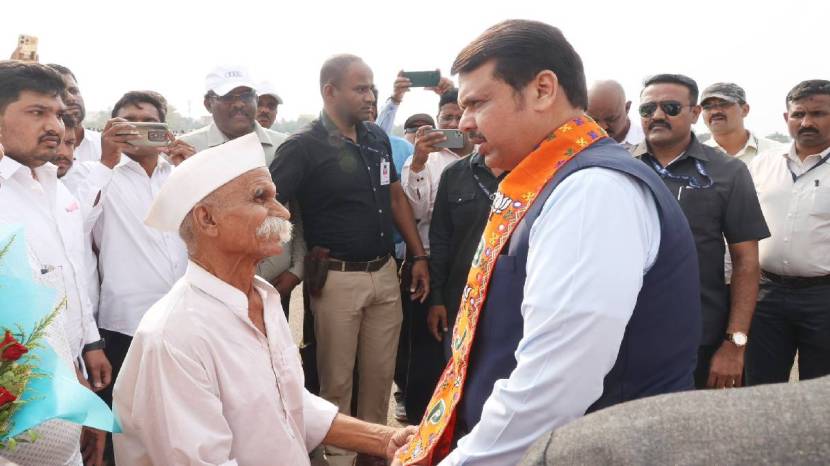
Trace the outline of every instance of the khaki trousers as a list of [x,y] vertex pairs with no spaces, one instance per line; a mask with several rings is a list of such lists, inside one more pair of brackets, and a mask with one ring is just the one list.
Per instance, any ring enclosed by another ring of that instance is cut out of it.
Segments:
[[[366,421],[386,425],[388,408],[402,317],[401,299],[395,261],[391,259],[377,272],[349,272],[329,271],[326,283],[320,295],[311,297],[311,305],[315,320],[315,332],[317,344],[317,360],[320,383],[320,396],[337,405],[341,413],[350,414],[354,369],[356,361],[359,380],[357,407],[357,417]],[[338,464],[337,456],[352,456],[343,450],[327,447],[326,451],[332,465]]]

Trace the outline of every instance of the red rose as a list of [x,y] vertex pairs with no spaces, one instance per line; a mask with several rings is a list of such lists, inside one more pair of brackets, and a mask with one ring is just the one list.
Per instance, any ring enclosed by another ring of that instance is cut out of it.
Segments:
[[5,387],[0,386],[0,407],[4,406],[7,404],[14,402],[17,398],[10,392],[4,388]]
[[2,354],[0,354],[0,361],[14,361],[19,359],[24,354],[28,352],[28,349],[14,338],[10,331],[6,330],[4,339],[2,343],[0,343],[0,349],[2,349]]

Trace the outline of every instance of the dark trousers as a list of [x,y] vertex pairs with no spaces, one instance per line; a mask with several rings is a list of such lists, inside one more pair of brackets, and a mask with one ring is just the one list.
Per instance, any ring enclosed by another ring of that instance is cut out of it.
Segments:
[[[396,359],[396,366],[393,380],[398,389],[395,393],[395,401],[398,403],[403,402],[403,398],[406,386],[406,382],[410,348],[409,338],[412,315],[412,303],[408,296],[410,296],[408,283],[405,287],[402,279],[400,287],[403,316]],[[402,260],[396,259],[398,270],[402,272]]]
[[746,355],[746,375],[747,385],[788,382],[796,351],[799,355],[798,366],[800,380],[815,378],[830,374],[830,285],[823,285],[799,288],[784,286],[762,278],[759,290],[759,298],[753,318]]
[[399,385],[403,390],[403,397],[408,421],[412,424],[419,424],[424,413],[445,365],[443,345],[430,334],[426,319],[429,307],[428,300],[422,303],[410,299],[411,276],[407,264],[403,265],[401,276],[401,285],[402,301],[404,312],[404,322],[401,333],[401,343],[406,342],[408,348],[403,354],[399,348],[396,378],[400,369],[404,385]]
[[[112,404],[113,388],[128,350],[132,341],[132,337],[121,333],[100,328],[99,332],[101,336],[106,342],[104,352],[112,367],[112,381],[110,385],[98,394],[107,404],[112,409]],[[107,433],[107,438],[104,456],[109,465],[115,465],[113,446],[112,439],[112,434]]]
[[695,389],[705,389],[708,380],[711,364],[711,360],[716,351],[719,349],[720,345],[703,345],[698,348],[697,365],[694,374]]

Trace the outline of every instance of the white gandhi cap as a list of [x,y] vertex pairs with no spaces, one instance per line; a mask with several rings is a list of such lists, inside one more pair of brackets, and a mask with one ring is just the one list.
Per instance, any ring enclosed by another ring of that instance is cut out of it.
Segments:
[[182,162],[171,174],[159,191],[152,204],[144,224],[162,231],[177,232],[184,218],[196,204],[218,188],[250,170],[266,166],[265,155],[257,134],[253,132],[246,135],[217,146],[199,152]]

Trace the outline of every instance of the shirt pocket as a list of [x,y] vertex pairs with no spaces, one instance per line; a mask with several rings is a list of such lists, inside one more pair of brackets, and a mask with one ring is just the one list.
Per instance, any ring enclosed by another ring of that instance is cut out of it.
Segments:
[[815,189],[811,214],[821,218],[830,219],[830,187],[820,187]]
[[476,192],[472,191],[457,191],[448,193],[449,216],[452,220],[452,223],[458,227],[470,227],[469,223],[479,209],[476,199]]

